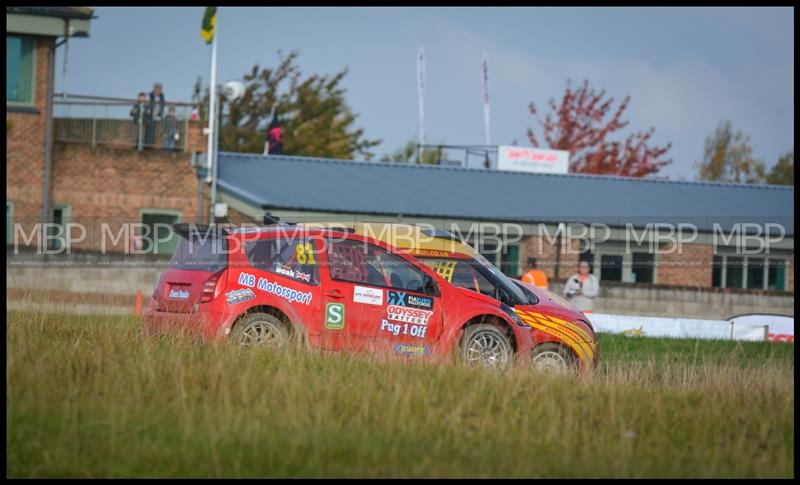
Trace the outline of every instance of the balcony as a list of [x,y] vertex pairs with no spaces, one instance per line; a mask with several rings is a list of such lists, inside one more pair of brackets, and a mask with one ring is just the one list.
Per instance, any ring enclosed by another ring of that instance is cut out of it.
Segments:
[[[148,116],[144,106],[139,106],[136,99],[117,98],[56,94],[53,99],[53,109],[55,136],[55,142],[126,148],[140,150],[160,150],[188,152],[190,148],[190,123],[195,104],[183,102],[166,102],[162,118]],[[174,113],[170,113],[170,108],[174,108]],[[137,113],[145,113],[142,117]]]

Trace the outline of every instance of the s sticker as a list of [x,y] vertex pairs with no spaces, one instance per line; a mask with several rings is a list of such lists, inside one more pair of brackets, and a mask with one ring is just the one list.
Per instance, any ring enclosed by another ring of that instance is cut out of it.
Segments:
[[326,329],[333,330],[341,330],[345,324],[345,308],[343,304],[339,303],[327,303],[325,311],[325,320],[324,325]]

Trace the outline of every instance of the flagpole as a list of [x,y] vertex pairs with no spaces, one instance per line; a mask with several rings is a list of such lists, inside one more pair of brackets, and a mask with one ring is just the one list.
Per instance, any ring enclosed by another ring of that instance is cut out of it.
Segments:
[[425,56],[423,46],[420,46],[418,52],[417,60],[418,76],[418,102],[420,127],[419,144],[417,152],[417,163],[421,162],[422,151],[422,147],[425,143],[424,122],[424,105],[425,83]]
[[212,45],[210,84],[209,92],[210,96],[209,118],[208,141],[207,149],[208,173],[207,182],[211,181],[210,206],[210,223],[214,223],[214,217],[216,198],[216,158],[214,148],[215,143],[216,127],[216,69],[217,45],[218,31],[217,27],[218,13],[219,8],[216,9]]
[[485,141],[487,148],[490,144],[490,101],[489,92],[488,69],[488,57],[486,51],[483,52],[482,71],[482,76],[484,96],[484,117]]

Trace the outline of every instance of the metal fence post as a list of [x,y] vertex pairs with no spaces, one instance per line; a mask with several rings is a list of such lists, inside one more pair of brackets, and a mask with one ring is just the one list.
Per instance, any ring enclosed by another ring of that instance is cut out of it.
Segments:
[[142,103],[139,103],[140,107],[138,118],[138,134],[137,145],[138,145],[137,149],[142,152],[143,146],[143,123],[144,113],[143,111],[144,107]]
[[184,121],[184,145],[183,149],[184,153],[188,151],[189,124],[189,116],[186,112],[188,109],[188,107],[184,107],[184,113],[183,111]]
[[96,147],[96,141],[97,119],[97,103],[93,103],[93,109],[92,132],[92,148]]

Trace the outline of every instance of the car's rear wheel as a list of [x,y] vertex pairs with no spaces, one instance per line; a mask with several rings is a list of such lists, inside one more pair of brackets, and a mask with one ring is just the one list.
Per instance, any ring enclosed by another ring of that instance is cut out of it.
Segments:
[[246,316],[234,326],[233,339],[236,343],[246,347],[269,347],[273,348],[286,346],[290,340],[290,333],[287,325],[280,319],[273,315],[262,313],[251,313]]
[[467,327],[461,342],[461,355],[464,362],[468,365],[474,367],[481,366],[498,369],[504,369],[512,360],[513,349],[508,336],[495,326],[487,324],[480,324]]
[[568,374],[577,370],[578,364],[573,354],[566,348],[562,345],[552,342],[548,342],[535,347],[532,354],[532,364],[535,370],[539,372],[551,374]]

